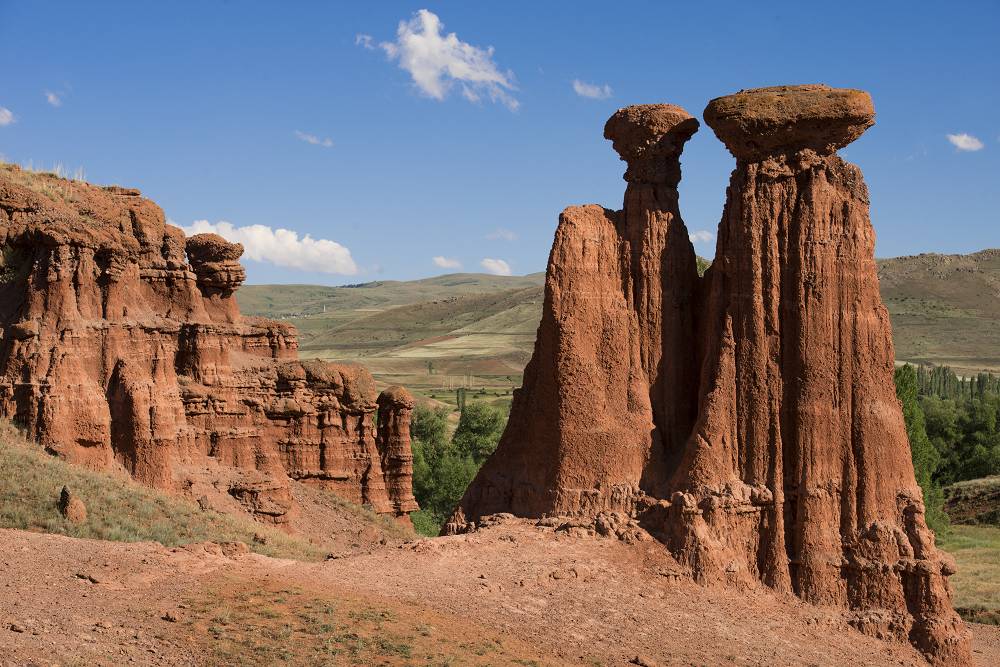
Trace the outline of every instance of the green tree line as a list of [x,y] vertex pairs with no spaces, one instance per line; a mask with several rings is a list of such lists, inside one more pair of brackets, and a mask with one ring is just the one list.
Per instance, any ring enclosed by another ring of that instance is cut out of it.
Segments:
[[414,468],[413,489],[421,510],[411,515],[416,531],[428,535],[436,535],[459,502],[465,490],[483,463],[496,448],[507,421],[507,412],[479,402],[467,402],[462,395],[459,421],[453,435],[449,438],[448,408],[433,410],[426,407],[417,407],[414,412],[411,428]]
[[897,395],[901,401],[911,448],[911,454],[917,479],[922,489],[927,510],[927,519],[932,528],[941,529],[948,524],[943,508],[943,487],[959,481],[1000,474],[1000,378],[987,373],[961,378],[948,368],[905,365],[898,368],[895,373]]
[[[897,368],[895,374],[896,391],[903,410],[916,478],[923,492],[929,526],[937,530],[947,527],[947,517],[944,511],[943,487],[958,481],[1000,474],[1000,377],[985,373],[961,378],[948,368],[905,365]],[[506,411],[478,402],[459,400],[460,418],[454,433],[449,435],[449,409],[420,407],[415,410],[412,425],[414,465],[414,493],[422,509],[413,515],[415,527],[424,534],[436,534],[461,499],[465,490],[483,463],[496,448],[507,421]]]

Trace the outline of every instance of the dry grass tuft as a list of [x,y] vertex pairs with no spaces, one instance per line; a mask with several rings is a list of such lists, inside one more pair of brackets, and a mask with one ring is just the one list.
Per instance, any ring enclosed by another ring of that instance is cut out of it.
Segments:
[[37,170],[31,165],[22,167],[14,164],[0,163],[0,168],[5,178],[25,188],[42,195],[55,202],[72,203],[78,200],[74,192],[83,180],[83,171],[79,169],[71,179],[63,166],[58,164],[50,171]]

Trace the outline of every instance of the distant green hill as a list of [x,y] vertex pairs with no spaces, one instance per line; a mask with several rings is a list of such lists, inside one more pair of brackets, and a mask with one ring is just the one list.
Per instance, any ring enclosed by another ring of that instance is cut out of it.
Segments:
[[376,281],[341,287],[332,287],[312,285],[245,285],[238,292],[238,299],[243,313],[278,318],[300,317],[324,314],[324,309],[328,315],[344,314],[349,319],[390,307],[472,294],[486,294],[506,290],[544,285],[544,272],[522,276],[499,276],[484,274],[458,273],[411,281]]
[[959,372],[1000,369],[1000,249],[989,249],[967,255],[922,254],[879,261],[879,275],[882,295],[892,318],[897,359],[917,363],[923,362],[951,366]]
[[[303,354],[331,359],[363,361],[383,382],[402,382],[426,394],[466,384],[494,389],[515,387],[532,350],[543,298],[544,273],[510,277],[479,274],[453,274],[415,281],[380,281],[345,287],[327,287],[307,285],[247,285],[237,295],[244,313],[288,320],[299,328]],[[1000,369],[1000,250],[987,250],[969,255],[924,255],[878,260],[882,294],[892,318],[898,360],[950,365],[959,372]]]

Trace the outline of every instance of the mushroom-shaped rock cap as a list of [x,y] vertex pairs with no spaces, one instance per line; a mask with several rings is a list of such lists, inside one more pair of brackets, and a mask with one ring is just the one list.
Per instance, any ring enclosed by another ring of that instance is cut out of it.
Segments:
[[412,409],[415,404],[413,397],[403,386],[393,385],[382,391],[377,400],[379,406],[385,408],[391,407],[396,408]]
[[614,149],[629,166],[623,178],[630,182],[661,183],[676,185],[680,178],[679,158],[684,144],[698,130],[699,122],[680,106],[665,104],[631,105],[618,110],[608,120],[604,129],[604,137],[612,141]]
[[201,233],[190,237],[186,240],[185,247],[191,264],[200,264],[210,262],[237,262],[244,251],[242,244],[229,242],[221,236],[213,233]]
[[704,120],[738,160],[758,161],[772,155],[790,153],[803,149],[811,149],[821,154],[830,154],[853,141],[874,123],[874,109],[870,94],[860,90],[835,88],[820,84],[794,86],[781,86],[746,90],[712,100],[704,111]]

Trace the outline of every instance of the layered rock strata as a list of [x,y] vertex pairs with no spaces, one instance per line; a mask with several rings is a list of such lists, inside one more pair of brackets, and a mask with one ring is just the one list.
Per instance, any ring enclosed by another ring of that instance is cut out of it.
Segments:
[[161,209],[132,189],[98,187],[0,166],[0,326],[0,416],[16,421],[51,452],[99,471],[122,468],[138,480],[153,487],[186,493],[208,485],[230,496],[260,520],[285,525],[295,511],[289,478],[323,487],[355,503],[371,505],[378,512],[403,517],[416,508],[410,487],[409,413],[403,389],[392,389],[383,399],[391,416],[375,424],[378,396],[370,373],[357,366],[298,360],[295,328],[278,322],[241,317],[234,293],[246,277],[239,260],[243,247],[207,233],[185,239],[183,231],[165,223]]
[[736,158],[719,232],[716,259],[702,280],[694,273],[695,257],[676,208],[680,149],[697,124],[677,107],[628,107],[609,119],[605,133],[628,164],[624,211],[613,212],[594,207],[569,208],[562,214],[548,268],[544,309],[535,349],[498,450],[471,485],[446,531],[466,531],[485,515],[503,511],[525,516],[563,514],[597,519],[620,510],[640,520],[699,580],[749,586],[761,583],[818,604],[843,606],[859,630],[912,642],[937,664],[967,664],[970,658],[967,634],[952,608],[947,579],[954,566],[935,546],[914,475],[901,411],[893,386],[893,352],[888,315],[879,295],[868,195],[860,170],[835,154],[875,122],[870,97],[861,91],[799,86],[752,90],[711,101],[703,117]]

